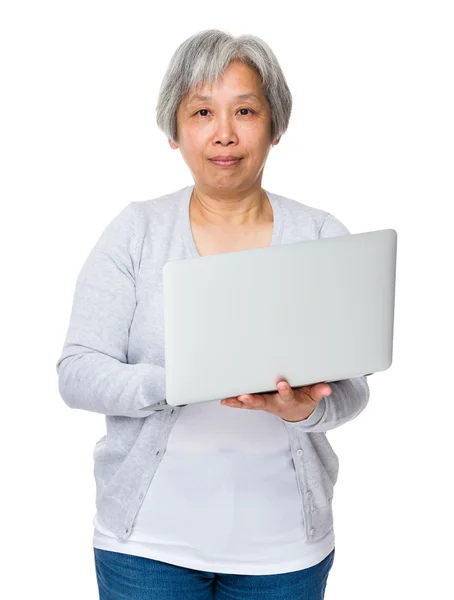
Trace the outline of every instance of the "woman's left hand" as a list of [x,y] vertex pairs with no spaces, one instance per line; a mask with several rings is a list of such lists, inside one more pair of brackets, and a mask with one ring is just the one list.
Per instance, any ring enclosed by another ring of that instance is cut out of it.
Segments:
[[321,382],[311,385],[291,388],[286,380],[280,380],[277,384],[278,392],[271,392],[241,395],[237,397],[230,397],[221,401],[221,404],[232,407],[239,408],[245,408],[251,410],[262,410],[272,413],[289,422],[295,422],[303,420],[309,417],[323,397],[331,394],[332,390],[329,384]]

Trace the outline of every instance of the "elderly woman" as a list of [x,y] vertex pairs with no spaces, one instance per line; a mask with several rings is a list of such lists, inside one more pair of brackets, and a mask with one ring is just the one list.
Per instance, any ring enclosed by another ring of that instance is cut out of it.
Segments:
[[326,432],[355,418],[366,406],[370,393],[365,377],[292,389],[287,381],[280,381],[276,391],[144,412],[143,408],[166,398],[162,290],[162,267],[170,261],[348,234],[347,228],[331,214],[261,188],[263,170],[270,148],[277,145],[288,125],[293,101],[277,59],[267,44],[255,36],[234,37],[218,30],[205,30],[189,38],[176,49],[162,84],[157,105],[157,121],[173,149],[179,149],[195,180],[192,185],[151,200],[131,202],[108,224],[84,264],[77,281],[66,340],[57,367],[60,394],[68,406],[105,415],[106,432],[93,449],[97,512],[94,518],[94,556],[100,599],[271,600],[322,599],[334,557],[333,490],[338,474],[338,458],[326,438]]

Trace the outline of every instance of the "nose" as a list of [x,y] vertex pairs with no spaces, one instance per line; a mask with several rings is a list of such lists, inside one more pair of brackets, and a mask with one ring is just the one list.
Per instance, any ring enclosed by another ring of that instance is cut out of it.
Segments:
[[237,136],[233,119],[228,116],[222,116],[217,118],[215,122],[215,130],[214,137],[215,143],[219,142],[223,145],[237,142]]

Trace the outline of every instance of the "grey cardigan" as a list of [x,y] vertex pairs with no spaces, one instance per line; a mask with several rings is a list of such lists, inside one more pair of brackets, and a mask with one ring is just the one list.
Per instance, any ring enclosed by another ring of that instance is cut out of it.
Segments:
[[[66,339],[56,365],[60,395],[68,406],[106,415],[106,434],[96,444],[93,455],[96,487],[96,507],[102,521],[118,538],[127,539],[145,494],[164,454],[170,432],[182,408],[169,406],[161,411],[141,412],[141,408],[166,398],[161,272],[166,261],[198,257],[189,221],[189,201],[194,186],[190,185],[177,191],[151,200],[131,202],[109,222],[84,263],[77,279]],[[283,421],[288,433],[299,490],[307,541],[319,539],[333,526],[333,489],[338,476],[339,461],[326,436],[326,432],[354,419],[366,406],[369,399],[369,387],[365,376],[330,383],[332,394],[322,399],[308,419],[294,423]],[[265,190],[274,212],[272,245],[350,234],[348,229],[330,213]]]

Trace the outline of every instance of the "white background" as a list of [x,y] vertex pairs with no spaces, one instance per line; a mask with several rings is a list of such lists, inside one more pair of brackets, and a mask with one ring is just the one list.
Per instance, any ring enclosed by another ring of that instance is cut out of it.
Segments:
[[335,492],[336,559],[326,589],[326,600],[454,598],[452,578],[453,503],[452,488],[453,361],[452,224],[454,146],[453,33],[452,2],[366,1],[299,2],[191,3],[184,7],[170,2],[4,2],[0,14],[1,101],[1,171],[2,341],[1,532],[3,551],[1,584],[4,598],[97,599],[91,535],[95,504],[92,454],[95,443],[104,433],[104,416],[68,408],[58,394],[55,364],[64,343],[76,278],[85,259],[107,223],[129,202],[150,199],[194,183],[179,151],[173,151],[155,122],[155,109],[160,83],[173,52],[183,40],[202,29],[219,28],[235,35],[251,33],[263,38],[275,52],[292,91],[294,104],[289,129],[269,155],[262,184],[267,189],[333,213],[354,233],[392,227],[399,233],[393,367],[369,378],[372,399],[359,418],[327,434],[341,461]]

